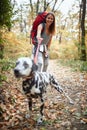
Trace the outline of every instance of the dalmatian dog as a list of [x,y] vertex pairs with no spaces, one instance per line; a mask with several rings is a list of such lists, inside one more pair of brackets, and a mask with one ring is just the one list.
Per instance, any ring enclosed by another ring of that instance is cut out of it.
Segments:
[[73,102],[71,98],[64,92],[63,88],[59,85],[58,81],[54,78],[54,76],[46,72],[38,72],[37,69],[38,69],[36,64],[34,64],[33,60],[27,57],[23,57],[19,58],[16,62],[16,65],[14,69],[14,74],[16,78],[23,78],[22,87],[24,92],[28,99],[29,109],[30,113],[32,110],[32,98],[36,98],[40,97],[41,102],[40,111],[40,117],[37,122],[39,123],[37,124],[41,124],[43,121],[43,116],[44,100],[44,95],[46,92],[47,86],[49,85],[55,88],[58,92],[63,93],[64,93],[67,98],[69,99],[70,103],[74,104],[73,103]]

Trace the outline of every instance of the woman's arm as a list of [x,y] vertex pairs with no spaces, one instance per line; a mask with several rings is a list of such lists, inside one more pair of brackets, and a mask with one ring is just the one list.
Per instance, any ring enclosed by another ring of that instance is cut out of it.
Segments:
[[41,34],[43,27],[41,23],[40,26],[39,24],[37,30],[37,34],[36,38],[39,39],[43,39],[41,38]]

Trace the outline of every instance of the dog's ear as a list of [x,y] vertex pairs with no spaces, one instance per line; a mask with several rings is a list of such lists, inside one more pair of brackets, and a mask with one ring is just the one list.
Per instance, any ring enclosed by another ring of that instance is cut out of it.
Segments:
[[37,71],[38,69],[38,67],[34,62],[32,66],[32,71]]

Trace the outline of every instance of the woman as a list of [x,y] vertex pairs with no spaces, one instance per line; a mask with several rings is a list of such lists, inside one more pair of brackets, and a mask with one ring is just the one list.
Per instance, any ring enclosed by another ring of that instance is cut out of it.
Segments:
[[[55,17],[53,13],[51,12],[49,12],[46,16],[45,23],[42,23],[38,25],[37,34],[36,39],[37,37],[38,42],[41,41],[41,44],[40,45],[37,59],[38,63],[38,71],[41,71],[46,72],[47,70],[49,58],[49,51],[51,43],[52,37],[54,35],[55,31]],[[35,47],[33,50],[33,56],[36,52],[35,51]]]

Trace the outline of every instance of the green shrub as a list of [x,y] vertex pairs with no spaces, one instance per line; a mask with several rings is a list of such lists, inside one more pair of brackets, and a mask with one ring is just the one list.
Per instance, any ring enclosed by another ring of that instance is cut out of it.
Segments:
[[11,61],[3,59],[4,60],[0,60],[0,88],[2,86],[2,82],[7,80],[7,77],[5,76],[5,72],[9,70],[14,67],[14,65],[13,61]]
[[85,62],[82,62],[80,70],[83,71],[87,71],[87,61],[83,61]]
[[0,72],[9,70],[14,67],[14,62],[12,61],[7,60],[3,59],[4,60],[0,60],[0,69],[2,71]]
[[58,53],[54,51],[51,51],[50,54],[50,59],[58,59]]
[[59,63],[65,66],[68,66],[72,68],[74,72],[75,71],[87,71],[87,61],[83,61],[85,62],[79,60],[67,59],[63,60],[65,59],[59,59],[58,62]]

